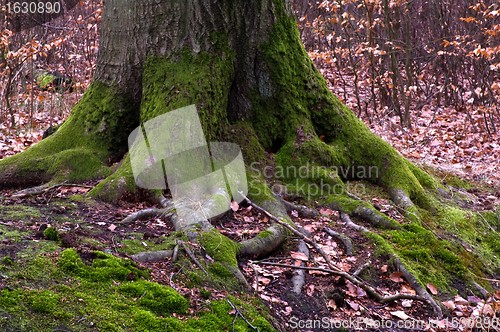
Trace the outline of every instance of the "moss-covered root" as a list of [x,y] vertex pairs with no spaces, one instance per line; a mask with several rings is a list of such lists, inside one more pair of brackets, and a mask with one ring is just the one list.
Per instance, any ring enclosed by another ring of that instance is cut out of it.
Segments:
[[199,242],[202,246],[208,255],[214,259],[216,263],[212,263],[208,270],[215,275],[215,280],[219,277],[223,277],[227,278],[225,270],[226,271],[235,278],[237,285],[248,288],[248,284],[245,278],[239,269],[237,259],[237,254],[240,248],[239,244],[231,240],[214,229],[201,232],[199,238]]
[[366,220],[374,227],[386,229],[399,229],[400,225],[393,219],[375,209],[371,204],[361,200],[357,200],[347,196],[341,195],[331,195],[325,201],[328,206],[335,210],[340,211],[351,216],[358,217],[361,219]]
[[400,189],[393,188],[388,190],[388,192],[396,205],[403,209],[406,218],[414,222],[420,220],[420,216],[419,216],[417,208],[413,202],[404,191]]
[[119,147],[126,146],[126,138],[128,134],[128,128],[132,128],[134,113],[133,104],[111,88],[95,81],[89,88],[81,100],[74,108],[69,118],[55,133],[22,153],[0,160],[0,187],[28,186],[35,185],[51,181],[56,183],[65,180],[75,182],[108,176],[111,172],[107,165],[114,157],[120,157],[123,152]]
[[135,194],[138,189],[135,182],[128,153],[119,165],[117,170],[103,180],[90,191],[88,193],[89,197],[97,198],[104,201],[115,203],[128,194]]
[[[393,258],[393,260],[398,270],[402,273],[405,278],[416,291],[418,295],[427,301],[432,308],[436,316],[440,318],[442,317],[442,309],[432,297],[425,289],[420,283],[414,275],[409,271],[399,259],[392,250],[388,249],[386,254],[390,254]],[[379,237],[366,228],[358,225],[353,222],[346,213],[341,215],[343,221],[346,222],[346,225],[371,237]]]
[[[263,256],[271,253],[281,245],[289,234],[283,226],[275,223],[260,233],[256,237],[240,242],[241,246],[238,253],[239,256]],[[250,191],[248,195],[251,201],[259,205],[264,209],[273,215],[288,222],[292,223],[287,214],[286,209],[279,199],[274,196],[264,179],[259,174],[248,171],[247,175],[249,182]]]
[[399,271],[402,273],[404,277],[410,284],[415,290],[417,294],[425,298],[432,308],[434,312],[437,317],[441,318],[443,314],[441,308],[438,304],[432,297],[418,281],[414,275],[402,264],[400,260],[396,257],[393,262],[397,265]]

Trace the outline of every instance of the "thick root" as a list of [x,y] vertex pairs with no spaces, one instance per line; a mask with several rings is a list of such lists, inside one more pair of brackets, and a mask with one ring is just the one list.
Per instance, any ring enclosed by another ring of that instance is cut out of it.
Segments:
[[60,183],[64,181],[77,182],[93,179],[98,179],[109,176],[112,172],[108,165],[118,158],[123,156],[128,134],[138,123],[138,117],[135,109],[137,105],[103,84],[94,82],[89,88],[79,103],[74,108],[70,116],[55,133],[23,152],[7,158],[0,160],[0,187],[34,186],[44,183]]
[[331,208],[353,216],[369,222],[373,227],[387,229],[399,229],[400,225],[396,221],[375,209],[371,204],[363,201],[354,199],[347,196],[333,195],[327,199],[326,202]]
[[[241,242],[241,246],[238,253],[239,256],[245,256],[256,257],[268,255],[278,248],[286,239],[289,234],[285,228],[278,224],[274,223],[269,227],[255,237]],[[261,207],[259,208],[287,221],[291,223],[291,221],[287,214],[286,208],[282,203],[271,191],[263,179],[253,177],[252,185],[254,192],[250,192],[249,195],[256,200],[260,200]]]

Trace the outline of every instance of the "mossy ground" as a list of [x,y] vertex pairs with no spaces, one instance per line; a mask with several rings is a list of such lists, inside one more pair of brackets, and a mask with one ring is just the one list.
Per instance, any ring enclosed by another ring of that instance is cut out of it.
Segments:
[[[18,229],[1,225],[0,232],[2,243],[10,245],[0,247],[0,329],[4,331],[52,331],[59,329],[80,331],[231,331],[234,317],[231,313],[232,308],[228,302],[212,298],[210,291],[203,290],[204,306],[192,312],[190,300],[169,287],[152,281],[148,271],[135,265],[132,261],[99,251],[88,250],[85,244],[92,239],[90,234],[87,241],[79,241],[79,251],[73,248],[63,249],[57,237],[52,238],[56,233],[44,231],[52,240],[39,239],[32,241],[35,235],[32,229],[24,229],[23,220],[30,218],[34,225],[51,215],[48,209],[23,205],[3,207],[0,213],[0,220],[12,222]],[[230,299],[253,325],[257,326],[262,331],[275,331],[265,317],[269,317],[259,302],[246,295],[236,293],[237,297],[228,295]],[[171,247],[174,240],[183,237],[173,233],[171,240],[148,241],[151,247],[146,248],[140,243],[144,241],[142,233],[132,233],[128,241],[115,240],[121,245],[122,250],[131,253],[146,249],[154,250]],[[218,278],[221,287],[233,276],[224,265],[218,263],[207,266],[209,272]],[[213,256],[220,255],[220,241],[216,243],[210,233],[206,238],[207,247]],[[199,273],[185,260],[185,272],[180,272],[174,280],[187,280],[183,275],[195,277]],[[252,331],[240,317],[234,324],[235,331]],[[66,214],[84,206],[68,203]],[[63,201],[55,201],[52,210],[59,210]],[[200,278],[192,287],[198,287],[205,282]],[[75,218],[74,223],[80,223],[83,228],[90,226]],[[55,221],[52,227],[47,228],[55,231],[60,225]],[[72,216],[67,214],[65,223]],[[100,208],[94,203],[92,208]],[[235,263],[228,259],[228,264]]]
[[[223,300],[207,301],[207,308],[193,317],[186,315],[190,302],[171,288],[142,279],[147,273],[136,268],[128,261],[101,253],[96,253],[96,258],[89,264],[84,263],[77,252],[72,249],[66,249],[58,257],[53,253],[46,253],[35,258],[28,258],[22,262],[18,259],[6,266],[1,266],[3,276],[7,276],[10,281],[4,289],[0,291],[0,326],[3,330],[50,331],[63,326],[74,331],[131,331],[196,331],[203,330],[222,331],[231,329],[233,318],[229,313],[231,309],[230,305]],[[233,303],[241,306],[250,320],[263,331],[273,331],[271,325],[263,318],[259,310],[247,305],[242,301],[232,297]],[[242,331],[251,331],[244,321],[236,320],[235,327]],[[182,320],[172,317],[173,313],[184,316]],[[24,277],[21,284],[17,284],[16,280],[20,275]]]
[[[379,255],[384,255],[388,253],[397,255],[422,284],[431,283],[437,286],[441,292],[454,294],[467,288],[476,291],[470,284],[472,279],[490,291],[492,287],[483,281],[485,277],[498,274],[500,270],[500,253],[499,249],[500,237],[498,230],[500,226],[500,220],[494,211],[478,212],[460,208],[451,200],[445,200],[445,203],[436,203],[436,211],[432,212],[419,208],[418,213],[422,219],[418,221],[401,220],[401,229],[395,230],[388,230],[372,229],[373,233],[370,237],[377,246]],[[347,186],[352,192],[368,201],[374,198],[385,200],[390,205],[394,205],[383,189],[370,183],[363,182],[355,183],[351,182]],[[427,195],[432,198],[437,194],[429,191]]]

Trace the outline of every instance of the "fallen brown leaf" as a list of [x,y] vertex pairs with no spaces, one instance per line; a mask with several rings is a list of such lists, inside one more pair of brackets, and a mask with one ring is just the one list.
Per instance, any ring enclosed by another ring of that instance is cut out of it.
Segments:
[[432,293],[430,294],[437,295],[438,293],[438,291],[436,286],[430,283],[426,284],[427,289]]

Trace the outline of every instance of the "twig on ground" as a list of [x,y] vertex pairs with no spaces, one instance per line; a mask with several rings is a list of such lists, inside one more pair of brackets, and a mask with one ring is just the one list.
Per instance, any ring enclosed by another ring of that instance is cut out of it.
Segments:
[[347,196],[348,196],[353,199],[356,200],[360,201],[363,200],[359,197],[347,191],[346,192]]
[[249,263],[252,268],[254,272],[255,286],[255,292],[258,292],[259,288],[258,281],[258,272],[255,266],[252,262],[253,261],[249,261]]
[[201,264],[194,254],[188,247],[184,241],[179,240],[178,239],[177,244],[179,244],[182,246],[184,250],[195,264],[205,273],[208,278],[209,274]]
[[115,251],[115,252],[118,256],[118,252],[116,244],[114,238],[114,234],[112,237],[112,241],[113,247]]
[[480,277],[478,275],[478,278],[484,280],[493,282],[500,283],[500,280],[499,279],[495,279]]
[[[173,281],[173,279],[177,274],[181,273],[184,267],[185,266],[181,266],[179,270],[180,271],[175,272],[170,274],[169,279],[169,284],[172,288]],[[174,286],[173,288],[175,288]]]
[[232,331],[234,332],[234,325],[237,318],[240,317],[246,322],[248,326],[254,330],[259,332],[259,329],[250,323],[246,318],[234,304],[228,299],[225,300],[231,305],[231,306],[235,312],[235,316],[232,323]]
[[361,274],[366,268],[372,264],[371,260],[366,261],[363,265],[359,266],[355,272],[352,274],[355,276],[359,276],[359,274]]

